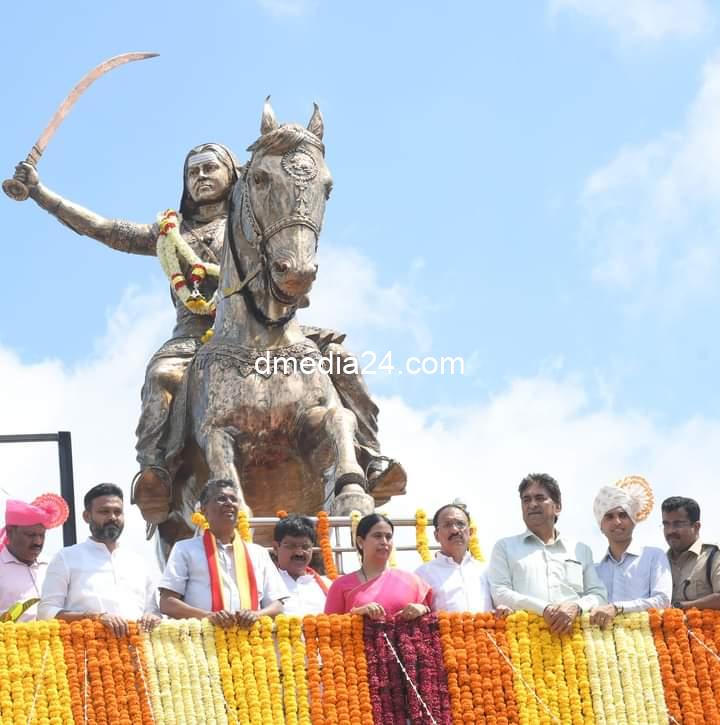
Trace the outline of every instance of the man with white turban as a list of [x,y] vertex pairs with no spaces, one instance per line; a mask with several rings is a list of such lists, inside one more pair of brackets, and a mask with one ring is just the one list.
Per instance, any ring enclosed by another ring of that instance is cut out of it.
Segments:
[[662,609],[669,606],[672,589],[672,581],[668,559],[664,551],[654,547],[644,547],[633,544],[632,538],[635,525],[646,518],[652,509],[653,497],[649,484],[640,476],[630,476],[612,486],[602,486],[595,499],[593,509],[599,527],[608,540],[608,551],[596,567],[597,573],[607,589],[609,604],[597,607],[590,612],[590,622],[606,628],[618,613],[643,611],[651,608]]

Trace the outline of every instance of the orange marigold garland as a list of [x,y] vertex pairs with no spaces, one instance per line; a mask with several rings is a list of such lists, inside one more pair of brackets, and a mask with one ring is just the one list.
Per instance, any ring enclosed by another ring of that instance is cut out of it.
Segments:
[[330,541],[330,531],[329,516],[326,511],[320,511],[317,516],[317,531],[318,541],[321,551],[325,568],[325,572],[329,579],[333,580],[337,578],[338,574]]
[[311,720],[314,725],[324,722],[323,709],[323,696],[320,672],[320,662],[318,648],[318,629],[316,617],[307,615],[303,620],[303,626],[307,655],[307,674],[310,697],[310,704]]
[[361,615],[351,615],[352,640],[353,648],[355,652],[355,660],[358,683],[358,695],[361,711],[361,718],[358,722],[362,725],[374,725],[372,706],[368,676],[368,667],[364,644],[364,617]]
[[720,711],[719,704],[715,699],[709,659],[716,659],[701,636],[703,619],[701,610],[692,609],[686,612],[687,629],[689,638],[689,645],[695,669],[697,682],[705,721],[709,725],[720,725]]
[[663,612],[663,629],[678,687],[678,694],[682,716],[681,721],[685,725],[699,725],[704,722],[702,703],[696,677],[695,667],[690,650],[683,611],[678,609],[668,609]]

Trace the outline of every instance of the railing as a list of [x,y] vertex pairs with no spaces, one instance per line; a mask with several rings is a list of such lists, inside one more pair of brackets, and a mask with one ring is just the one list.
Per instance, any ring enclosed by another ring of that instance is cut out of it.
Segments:
[[[329,525],[332,530],[331,539],[332,550],[335,555],[336,565],[339,571],[343,571],[342,555],[356,552],[354,533],[350,516],[328,516]],[[250,529],[261,529],[274,528],[280,519],[276,517],[253,517],[249,519]],[[416,528],[416,518],[397,518],[388,516],[396,529],[406,527]],[[400,544],[396,543],[393,549],[397,552],[416,552],[416,544]],[[435,543],[428,546],[430,551],[438,551],[441,547]],[[342,533],[346,528],[349,535],[349,540],[343,541]],[[317,516],[307,516],[313,523],[317,523]],[[320,552],[320,546],[313,548],[313,553]]]

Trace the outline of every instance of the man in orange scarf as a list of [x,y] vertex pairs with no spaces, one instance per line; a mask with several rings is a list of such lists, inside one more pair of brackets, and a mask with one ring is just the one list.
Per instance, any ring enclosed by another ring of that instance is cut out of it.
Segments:
[[225,627],[236,625],[249,627],[263,615],[275,616],[283,611],[283,602],[288,596],[287,589],[264,547],[242,541],[236,529],[240,504],[239,493],[232,480],[214,479],[207,483],[200,496],[200,509],[207,522],[207,528],[202,536],[177,542],[171,552],[159,586],[161,612],[173,618],[208,618],[215,624]]

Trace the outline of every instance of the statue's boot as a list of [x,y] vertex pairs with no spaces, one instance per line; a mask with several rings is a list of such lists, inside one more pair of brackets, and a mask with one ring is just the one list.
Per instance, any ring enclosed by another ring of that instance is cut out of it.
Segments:
[[385,457],[374,457],[367,468],[368,489],[378,506],[385,504],[393,496],[406,494],[407,475],[402,465],[398,462]]
[[363,516],[373,512],[375,507],[375,502],[374,498],[366,493],[362,485],[355,483],[348,483],[340,488],[333,501],[331,514],[337,516],[348,516],[354,511],[359,511]]
[[165,522],[169,515],[172,495],[169,471],[159,466],[148,466],[137,473],[131,484],[131,504],[136,504],[139,508],[144,519],[149,524],[159,524]]

